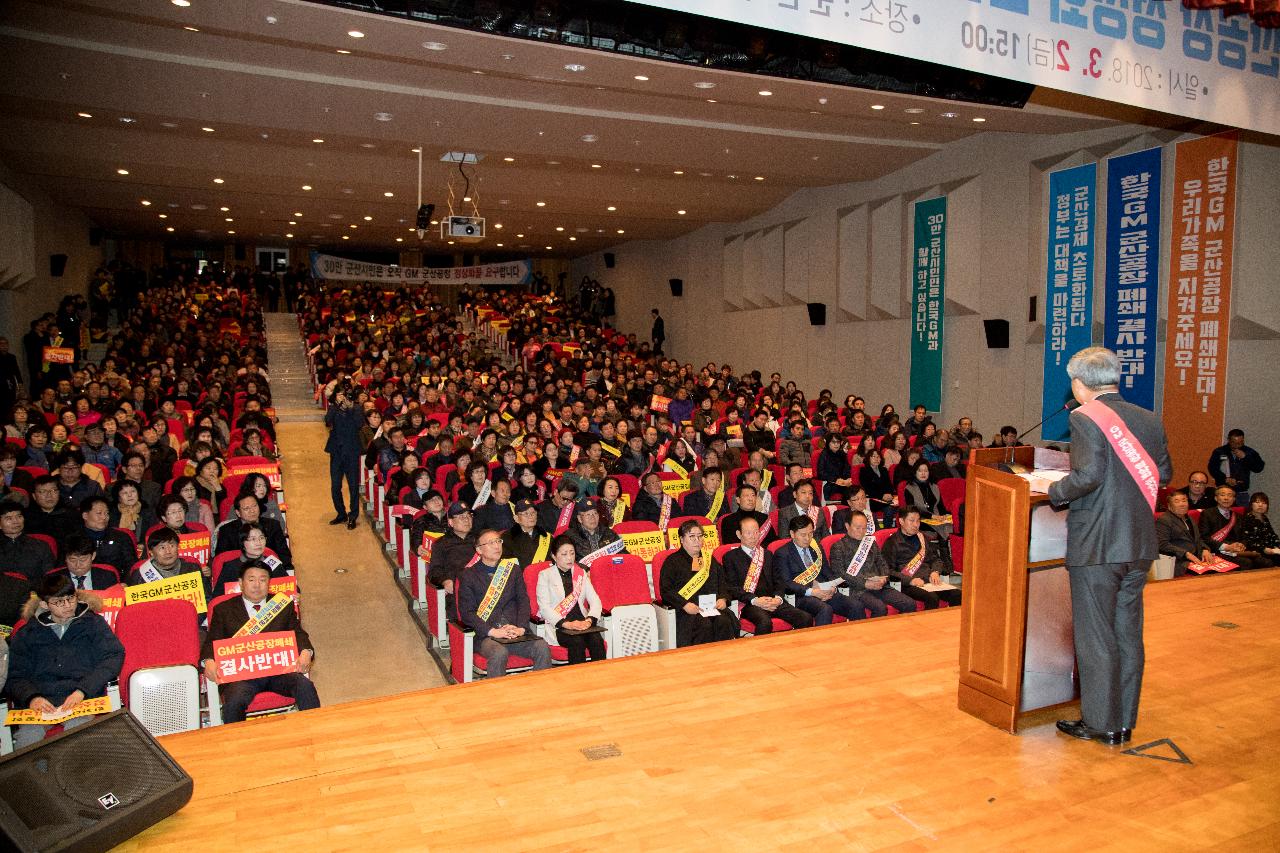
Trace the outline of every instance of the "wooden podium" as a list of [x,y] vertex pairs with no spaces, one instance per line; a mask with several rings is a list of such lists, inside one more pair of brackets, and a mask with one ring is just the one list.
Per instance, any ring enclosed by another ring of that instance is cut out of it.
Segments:
[[965,508],[966,520],[958,698],[958,708],[993,725],[1015,734],[1020,714],[1073,701],[1080,695],[1076,677],[1069,583],[1065,566],[1066,510],[1054,511],[1045,495],[1032,495],[1028,481],[996,466],[1018,466],[1029,471],[1034,467],[1035,447],[977,449],[971,452],[968,467]]

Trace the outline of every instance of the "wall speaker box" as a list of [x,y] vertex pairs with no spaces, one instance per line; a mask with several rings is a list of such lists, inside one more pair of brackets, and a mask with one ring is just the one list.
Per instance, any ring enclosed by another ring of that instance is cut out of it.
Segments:
[[1028,323],[1033,323],[1037,322],[1038,301],[1038,297],[1034,295],[1029,297]]
[[56,278],[64,275],[68,259],[68,254],[50,254],[50,276]]
[[89,242],[90,246],[96,247],[101,244],[103,237],[103,228],[93,227],[89,229]]
[[987,349],[1008,349],[1010,337],[1010,324],[1008,320],[1000,319],[983,319]]
[[824,326],[826,322],[826,307],[825,303],[816,303],[812,302],[807,304],[809,321],[812,326]]
[[182,808],[192,797],[193,781],[127,710],[120,710],[0,759],[0,840],[4,849],[27,851],[100,851],[114,847]]
[[606,252],[603,256],[606,268],[611,269],[615,268],[616,262],[616,257],[614,253]]
[[669,283],[671,296],[676,297],[683,297],[683,280],[678,278],[670,278]]

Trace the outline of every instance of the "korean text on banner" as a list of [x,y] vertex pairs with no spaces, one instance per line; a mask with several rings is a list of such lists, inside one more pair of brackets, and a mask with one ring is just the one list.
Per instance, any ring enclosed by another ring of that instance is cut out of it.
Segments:
[[910,405],[922,404],[931,412],[941,411],[945,300],[945,269],[947,201],[945,196],[916,202],[914,218],[913,287],[910,383]]
[[125,607],[141,602],[168,599],[177,599],[191,601],[198,613],[207,613],[207,606],[202,575],[195,572],[187,572],[165,579],[125,587]]
[[80,717],[110,713],[112,710],[110,697],[104,696],[84,700],[69,711],[46,713],[30,709],[10,710],[6,715],[3,725],[23,725],[28,724],[55,725]]
[[1175,149],[1166,344],[1162,419],[1166,426],[1169,449],[1177,479],[1204,464],[1223,437],[1234,236],[1238,137],[1234,132],[1180,143]]
[[1161,203],[1161,149],[1154,148],[1108,159],[1107,164],[1107,194],[1104,297],[1104,345],[1116,352],[1120,362],[1120,392],[1127,401],[1148,409],[1155,409],[1155,384],[1159,282]]
[[625,533],[620,536],[626,544],[626,552],[638,556],[647,563],[652,562],[653,556],[660,551],[667,548],[667,539],[664,531],[645,531],[647,532]]
[[1054,417],[1071,398],[1070,381],[1064,369],[1073,354],[1091,345],[1093,298],[1096,163],[1052,172],[1049,177],[1045,322],[1042,415],[1046,420],[1041,429],[1041,438],[1047,441],[1069,439],[1069,420],[1065,417]]
[[220,684],[297,672],[298,653],[295,634],[291,631],[278,631],[214,641],[213,650]]
[[531,262],[526,260],[461,267],[441,268],[406,267],[368,263],[312,252],[310,258],[312,275],[315,279],[330,281],[364,281],[390,283],[453,285],[516,285],[529,283],[531,276]]
[[1246,13],[1224,18],[1219,8],[1190,10],[1171,0],[852,0],[841,5],[825,0],[632,0],[640,3],[859,47],[1126,104],[1275,134],[1280,133],[1280,33],[1259,27]]

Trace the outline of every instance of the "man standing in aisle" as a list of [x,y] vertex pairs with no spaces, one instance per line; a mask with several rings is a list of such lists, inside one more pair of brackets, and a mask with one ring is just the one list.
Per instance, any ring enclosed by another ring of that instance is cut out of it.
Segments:
[[[331,495],[336,515],[329,523],[334,526],[346,522],[348,529],[354,529],[358,518],[360,494],[359,474],[361,414],[355,409],[350,387],[344,382],[337,386],[325,415],[325,424],[331,429],[324,449],[330,456]],[[350,498],[350,512],[343,502],[342,483],[346,479]]]
[[663,346],[665,339],[665,323],[658,309],[654,308],[651,313],[654,318],[651,333],[653,348],[654,355],[664,355]]
[[1071,413],[1071,474],[1050,486],[1049,497],[1054,505],[1070,504],[1066,561],[1070,580],[1076,653],[1081,682],[1081,720],[1057,722],[1058,730],[1077,738],[1097,740],[1109,746],[1129,742],[1136,722],[1144,663],[1142,596],[1149,566],[1159,552],[1153,516],[1157,491],[1172,475],[1164,427],[1153,413],[1124,401],[1118,392],[1119,362],[1115,353],[1103,347],[1089,347],[1075,354],[1066,366],[1074,397],[1082,405]]

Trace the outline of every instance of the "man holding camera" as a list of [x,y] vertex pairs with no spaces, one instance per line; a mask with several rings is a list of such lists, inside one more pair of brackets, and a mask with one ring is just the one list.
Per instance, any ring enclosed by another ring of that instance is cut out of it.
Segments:
[[[336,514],[329,524],[336,525],[346,522],[348,529],[354,529],[357,523],[359,508],[359,463],[361,451],[359,437],[361,416],[355,407],[354,394],[349,378],[345,378],[335,386],[325,417],[325,422],[330,431],[324,450],[330,455],[331,494]],[[343,502],[342,483],[345,478],[350,496],[350,513]]]

